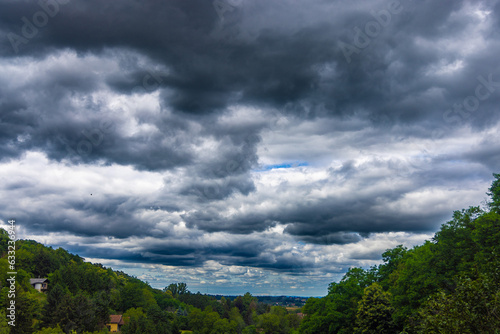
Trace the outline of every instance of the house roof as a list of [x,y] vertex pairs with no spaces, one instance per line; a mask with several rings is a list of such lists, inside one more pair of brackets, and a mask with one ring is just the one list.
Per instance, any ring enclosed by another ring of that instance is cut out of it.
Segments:
[[110,315],[110,319],[109,323],[123,325],[124,323],[122,315]]
[[46,278],[31,278],[30,280],[30,284],[43,283],[48,282],[48,279]]

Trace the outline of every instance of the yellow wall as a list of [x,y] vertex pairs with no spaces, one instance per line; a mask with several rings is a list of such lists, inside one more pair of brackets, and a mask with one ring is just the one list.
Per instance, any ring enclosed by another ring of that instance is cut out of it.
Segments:
[[110,332],[117,332],[118,330],[118,324],[107,324],[107,326],[110,326]]

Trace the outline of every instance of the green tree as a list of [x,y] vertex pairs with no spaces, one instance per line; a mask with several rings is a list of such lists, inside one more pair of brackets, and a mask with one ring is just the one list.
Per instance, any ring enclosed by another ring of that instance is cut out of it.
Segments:
[[491,188],[490,186],[489,191],[487,194],[491,196],[492,201],[489,203],[489,207],[494,211],[498,213],[500,213],[500,174],[493,174],[493,175],[495,179],[492,183]]
[[127,310],[131,308],[144,308],[148,306],[148,301],[143,289],[144,286],[142,282],[128,282],[121,291],[120,295],[121,299],[120,308],[122,310]]
[[221,319],[218,313],[214,311],[213,310],[211,306],[208,306],[203,312],[203,328],[202,333],[205,334],[209,334],[217,321]]
[[187,284],[185,283],[171,283],[169,286],[164,289],[164,291],[170,291],[173,296],[177,298],[179,295],[183,295],[190,292],[187,289]]
[[224,318],[229,318],[229,312],[231,307],[230,306],[230,300],[225,298],[226,297],[221,297],[220,303],[222,306],[223,312],[221,316]]
[[490,212],[480,216],[475,220],[473,230],[470,232],[472,241],[474,242],[474,252],[472,252],[474,257],[474,263],[471,269],[476,269],[480,272],[490,272],[493,276],[496,282],[500,283],[499,261],[500,249],[500,214],[494,212]]
[[280,333],[280,319],[278,315],[274,314],[266,313],[267,314],[263,314],[260,316],[259,327],[263,328],[263,333],[266,334],[276,334]]
[[158,305],[153,304],[146,309],[146,314],[149,321],[151,321],[155,328],[155,333],[160,334],[168,334],[172,333],[172,328],[171,321],[174,317],[169,313],[160,309]]
[[9,334],[10,332],[10,327],[8,324],[8,320],[7,320],[5,311],[2,308],[0,311],[0,334]]
[[393,295],[392,304],[395,309],[394,316],[396,323],[400,328],[404,326],[411,315],[415,313],[425,300],[439,289],[440,274],[433,269],[433,263],[435,260],[435,254],[433,251],[433,243],[427,242],[423,245],[416,247],[409,251],[403,263],[401,263],[398,269],[394,274],[394,282],[388,291]]
[[56,284],[53,286],[49,284],[49,291],[47,297],[47,302],[44,307],[43,313],[43,322],[45,326],[50,327],[53,325],[57,324],[57,320],[55,314],[64,296],[70,293],[64,289],[60,284]]
[[244,312],[245,311],[245,307],[244,302],[242,296],[238,296],[235,299],[232,304],[236,307],[237,307],[240,313],[240,314]]
[[253,325],[245,327],[242,331],[242,334],[257,334],[257,330],[255,326]]
[[373,283],[372,285],[364,289],[364,294],[359,304],[356,317],[356,326],[355,333],[364,334],[383,334],[396,333],[394,324],[392,318],[393,309],[391,305],[391,300],[389,292],[384,292],[381,286],[377,283]]
[[241,299],[242,305],[242,309],[241,314],[246,324],[249,325],[253,324],[253,315],[256,311],[257,307],[257,302],[258,302],[257,298],[254,297],[248,292],[247,291]]
[[200,332],[202,331],[203,327],[203,314],[201,310],[197,308],[195,308],[188,314],[189,326],[189,327],[195,331]]
[[384,263],[379,266],[376,273],[378,280],[383,287],[388,288],[392,283],[390,278],[394,278],[390,275],[395,272],[400,264],[404,259],[408,252],[408,249],[402,245],[399,245],[394,248],[386,250],[382,255]]
[[122,332],[125,334],[140,334],[149,333],[153,334],[156,333],[154,325],[151,321],[148,321],[148,319],[142,308],[131,308],[124,313],[123,316],[125,320],[125,324],[122,328]]
[[219,319],[213,324],[213,328],[210,333],[211,334],[238,334],[237,324],[233,322],[229,322],[228,319]]
[[187,284],[182,282],[177,284],[178,288],[178,294],[180,295],[190,292],[187,289]]
[[33,324],[35,309],[39,306],[35,298],[34,299],[31,295],[18,288],[16,291],[16,295],[15,300],[16,304],[16,319],[15,326],[11,326],[10,331],[11,334],[28,334],[33,332]]
[[431,247],[434,254],[434,258],[431,263],[432,267],[430,269],[439,274],[437,278],[439,287],[448,291],[453,291],[456,285],[455,280],[455,276],[460,272],[470,272],[475,268],[474,257],[478,250],[477,246],[472,237],[472,232],[475,228],[477,218],[485,213],[478,207],[471,207],[464,210],[454,212],[452,220],[442,225],[440,231],[436,233],[433,239],[434,245]]
[[77,331],[85,331],[92,332],[98,329],[99,320],[96,316],[96,306],[92,299],[83,294],[78,294],[73,298],[72,302],[72,306],[74,318],[73,321],[75,322]]
[[94,293],[94,311],[97,323],[99,328],[104,326],[108,322],[110,313],[109,311],[110,301],[110,295],[105,291],[101,290]]
[[299,316],[295,313],[291,313],[286,316],[289,327],[295,329],[299,328],[301,322]]
[[245,326],[245,322],[239,311],[237,307],[233,307],[230,311],[228,316],[229,320],[237,324],[239,330],[242,330]]
[[375,276],[373,272],[364,270],[360,268],[350,268],[339,283],[333,282],[329,286],[329,292],[327,296],[321,299],[309,298],[304,308],[304,313],[309,314],[302,322],[300,328],[300,332],[306,334],[341,333],[353,333],[358,303],[362,298],[365,288],[370,285],[375,281]]
[[322,298],[309,298],[303,308],[304,313],[308,315],[306,317],[302,322],[300,328],[300,332],[306,334],[314,334],[329,333],[329,327],[334,317],[338,317],[340,314],[335,311],[334,306],[330,297],[328,296]]
[[460,333],[464,334],[483,333],[497,334],[500,327],[500,288],[490,277],[482,275],[476,280],[472,280],[468,278],[462,280],[454,293],[447,294],[443,290],[432,296],[426,303],[419,312],[417,322],[419,325],[419,333]]
[[58,258],[54,255],[51,248],[48,248],[42,245],[38,244],[36,248],[36,253],[34,254],[33,263],[34,264],[33,273],[34,277],[47,277],[48,274],[56,270],[60,267],[60,263]]
[[35,334],[64,334],[63,330],[58,326],[54,327],[56,328],[44,328],[41,330],[34,333]]

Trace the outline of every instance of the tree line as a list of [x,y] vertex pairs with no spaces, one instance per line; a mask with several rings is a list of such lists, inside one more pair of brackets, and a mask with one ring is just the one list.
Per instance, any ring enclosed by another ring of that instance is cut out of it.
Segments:
[[485,208],[475,206],[454,212],[452,219],[444,224],[431,240],[410,249],[400,245],[382,253],[383,263],[368,269],[351,268],[338,283],[334,282],[329,285],[328,295],[323,298],[309,298],[303,310],[307,315],[300,327],[300,333],[308,334],[345,333],[493,333],[500,333],[500,174],[494,174],[494,180],[487,194],[492,198]]

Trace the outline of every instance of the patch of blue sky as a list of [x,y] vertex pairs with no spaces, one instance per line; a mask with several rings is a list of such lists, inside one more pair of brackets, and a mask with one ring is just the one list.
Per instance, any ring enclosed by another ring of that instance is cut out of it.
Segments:
[[279,164],[265,165],[261,168],[254,171],[260,172],[267,171],[275,169],[286,169],[300,167],[306,166],[310,165],[306,162],[295,162],[291,163],[283,163]]

